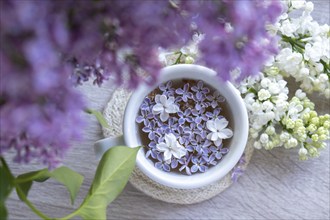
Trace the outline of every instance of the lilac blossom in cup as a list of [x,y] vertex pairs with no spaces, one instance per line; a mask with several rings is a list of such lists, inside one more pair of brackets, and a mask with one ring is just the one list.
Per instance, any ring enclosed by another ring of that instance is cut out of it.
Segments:
[[[135,121],[140,125],[141,131],[148,135],[143,139],[147,139],[145,146],[146,157],[151,159],[157,168],[167,172],[174,171],[192,175],[196,173],[205,172],[211,167],[216,165],[229,150],[224,145],[223,139],[230,139],[233,135],[233,131],[227,127],[229,123],[222,113],[222,105],[226,101],[220,94],[215,92],[201,81],[193,81],[191,80],[187,82],[183,80],[181,83],[169,81],[161,85],[146,97],[140,107],[140,111]],[[212,106],[212,102],[217,104]]]

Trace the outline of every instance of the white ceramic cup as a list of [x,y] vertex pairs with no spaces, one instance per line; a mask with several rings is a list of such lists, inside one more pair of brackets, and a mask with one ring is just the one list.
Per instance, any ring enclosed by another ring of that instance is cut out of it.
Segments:
[[234,135],[226,146],[230,151],[220,160],[218,164],[210,168],[204,173],[197,173],[190,176],[174,172],[167,172],[157,169],[152,161],[145,157],[145,149],[143,148],[138,152],[136,162],[138,168],[150,178],[156,182],[169,187],[183,189],[188,189],[199,188],[215,182],[223,177],[231,171],[238,162],[244,151],[247,142],[248,134],[248,117],[245,105],[237,89],[231,83],[221,81],[216,77],[216,73],[212,70],[202,66],[189,64],[180,64],[162,68],[158,81],[154,87],[144,85],[139,87],[131,96],[125,110],[123,122],[123,136],[111,138],[106,138],[96,142],[94,147],[96,155],[100,157],[105,151],[114,146],[123,145],[130,147],[134,147],[141,146],[141,138],[138,130],[139,127],[135,120],[138,114],[140,106],[147,95],[162,83],[172,80],[186,78],[184,79],[200,80],[219,91],[221,95],[225,98],[233,118],[228,120],[234,123],[228,125],[232,128]]

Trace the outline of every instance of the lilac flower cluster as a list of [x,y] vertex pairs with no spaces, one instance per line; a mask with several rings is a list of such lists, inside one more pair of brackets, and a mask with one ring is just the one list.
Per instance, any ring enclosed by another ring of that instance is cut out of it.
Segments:
[[[276,22],[277,18],[282,12],[281,4],[275,0],[253,0],[243,1],[204,1],[204,6],[208,10],[198,10],[199,16],[194,20],[199,29],[204,35],[204,40],[201,41],[199,47],[202,55],[200,61],[211,67],[217,71],[220,78],[227,80],[233,78],[240,81],[251,74],[257,74],[262,68],[264,63],[273,55],[277,52],[277,41],[275,36],[272,36],[266,31],[265,26]],[[240,75],[234,76],[228,73],[238,68]]]
[[[143,81],[150,84],[154,83],[161,66],[157,57],[158,47],[167,48],[179,47],[188,42],[193,32],[197,30],[192,23],[197,24],[199,30],[208,36],[202,45],[203,61],[211,67],[216,67],[220,63],[229,67],[224,70],[237,65],[244,72],[244,65],[249,65],[250,69],[260,67],[264,52],[268,52],[267,47],[262,44],[255,45],[257,41],[256,35],[265,36],[267,41],[273,40],[265,34],[264,21],[274,21],[275,14],[272,9],[277,9],[277,2],[261,8],[256,0],[244,7],[239,3],[248,1],[225,1],[219,6],[216,1],[153,1],[145,0],[91,1],[87,3],[75,0],[57,1],[46,0],[42,1],[26,0],[1,0],[0,5],[0,36],[1,90],[0,99],[1,133],[0,156],[10,149],[15,149],[17,153],[15,160],[19,162],[28,162],[34,158],[39,158],[47,164],[54,165],[69,146],[69,142],[77,133],[77,129],[82,122],[79,115],[83,107],[80,95],[73,89],[67,79],[71,78],[72,83],[77,85],[94,77],[94,83],[99,85],[106,79],[111,78],[119,85],[134,88]],[[199,112],[205,107],[203,101],[199,99],[195,111],[182,112],[181,123],[190,117],[199,117],[198,121],[202,120]],[[235,40],[223,32],[222,23],[218,23],[220,17],[228,17],[230,23],[234,26]],[[242,50],[236,50],[237,39],[244,39],[245,45]],[[190,100],[186,88],[182,88],[182,100]],[[210,39],[223,39],[225,41],[209,43]],[[227,79],[228,72],[222,72],[221,77]],[[240,23],[250,16],[247,23]],[[224,61],[220,57],[230,57]],[[201,99],[202,90],[197,95]],[[253,61],[248,59],[254,55]]]
[[[177,170],[185,173],[189,175],[199,172],[205,172],[212,166],[216,165],[224,155],[228,153],[229,149],[223,146],[222,139],[230,138],[232,134],[231,130],[225,128],[228,123],[222,114],[222,104],[226,101],[219,93],[214,91],[200,81],[186,80],[182,82],[175,82],[175,86],[171,80],[161,85],[147,97],[144,100],[140,107],[140,112],[135,121],[140,124],[142,138],[145,134],[145,143],[146,156],[155,162],[155,167],[168,172],[172,170]],[[225,121],[225,125],[217,130],[223,135],[220,143],[217,142],[218,134],[216,132],[216,139],[212,137],[214,133],[211,124],[215,121]]]
[[[156,55],[158,47],[167,48],[176,46],[181,47],[190,40],[193,32],[197,31],[205,34],[205,40],[201,41],[202,62],[212,68],[218,69],[220,79],[229,79],[229,72],[239,66],[243,77],[259,70],[265,60],[275,49],[274,38],[268,35],[265,28],[266,23],[273,23],[281,11],[280,4],[277,0],[267,1],[154,1],[143,0],[139,1],[132,0],[110,1],[92,1],[86,4],[74,0],[58,1],[45,0],[41,2],[32,0],[21,1],[17,0],[6,0],[1,2],[1,30],[11,30],[2,34],[3,40],[11,42],[17,47],[23,46],[29,39],[36,38],[42,39],[45,47],[39,49],[48,51],[54,54],[61,54],[63,59],[71,61],[74,67],[73,78],[79,83],[93,76],[95,77],[95,83],[99,84],[110,74],[117,84],[124,84],[132,89],[142,82],[152,83],[157,75],[161,66]],[[27,54],[23,53],[16,62],[26,63]],[[13,54],[4,53],[5,57],[13,59]],[[9,52],[10,47],[4,47],[0,49]]]

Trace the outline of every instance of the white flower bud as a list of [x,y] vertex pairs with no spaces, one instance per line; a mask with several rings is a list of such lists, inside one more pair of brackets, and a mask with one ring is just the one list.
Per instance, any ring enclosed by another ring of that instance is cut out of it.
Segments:
[[259,149],[263,148],[262,147],[261,143],[259,141],[255,141],[257,142],[254,142],[254,146],[253,144],[254,148]]
[[302,100],[303,99],[306,97],[306,93],[305,93],[300,89],[299,89],[295,92],[295,96],[300,99]]
[[299,150],[298,155],[299,153],[299,159],[302,160],[307,160],[307,156],[308,152],[307,149],[306,149],[303,147],[302,146]]
[[261,101],[266,100],[271,97],[271,95],[268,90],[262,89],[258,92],[258,99]]
[[304,67],[305,68],[301,68],[299,72],[302,77],[305,77],[309,75],[309,69]]
[[281,92],[281,90],[280,85],[276,83],[273,83],[269,85],[269,92],[272,94],[279,94],[277,93]]
[[256,130],[260,130],[262,127],[262,125],[258,124],[260,123],[255,122],[252,124],[252,128]]
[[311,2],[307,2],[305,7],[305,11],[309,13],[313,11],[314,9],[314,4]]
[[265,133],[263,133],[260,137],[260,142],[264,144],[268,142],[269,140],[269,136]]
[[291,137],[291,135],[290,134],[286,132],[282,132],[280,136],[280,140],[283,142],[284,142],[288,141]]
[[287,141],[287,148],[291,148],[296,147],[298,143],[297,139],[296,139],[292,137]]
[[258,111],[262,110],[261,107],[262,107],[259,103],[255,102],[254,102],[251,107],[252,107],[252,111],[258,112]]
[[315,69],[319,72],[323,72],[323,68],[324,68],[322,64],[320,63],[316,63],[315,65]]
[[270,79],[266,78],[265,78],[261,80],[261,86],[264,88],[268,88],[268,87],[271,83]]
[[195,62],[193,61],[195,61],[193,57],[189,56],[188,55],[185,59],[185,63],[187,64],[191,64]]
[[262,103],[262,109],[267,111],[271,111],[273,109],[274,105],[275,104],[273,104],[269,101],[268,100]]
[[308,155],[306,154],[308,153],[307,149],[306,149],[303,147],[302,146],[299,150],[299,155],[302,156]]
[[267,121],[273,120],[275,117],[275,113],[273,111],[269,111],[271,112],[268,112],[265,114],[267,119],[269,120]]
[[265,131],[268,135],[272,135],[275,134],[275,128],[272,126],[268,126]]
[[328,76],[325,74],[323,73],[319,75],[319,78],[320,82],[323,82],[321,83],[326,82],[328,81]]

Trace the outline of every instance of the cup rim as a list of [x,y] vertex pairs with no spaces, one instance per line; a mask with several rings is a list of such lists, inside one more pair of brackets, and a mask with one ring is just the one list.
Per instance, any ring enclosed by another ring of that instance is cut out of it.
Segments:
[[219,180],[231,171],[240,159],[244,151],[247,142],[248,134],[248,117],[245,105],[237,89],[229,82],[216,79],[216,72],[208,68],[199,65],[191,64],[178,64],[172,66],[164,67],[161,71],[157,82],[152,86],[143,85],[133,92],[129,100],[125,110],[123,126],[123,131],[125,143],[130,147],[135,147],[141,145],[138,133],[138,127],[135,121],[136,115],[138,114],[139,108],[144,98],[160,84],[172,80],[186,78],[196,80],[201,80],[220,92],[226,99],[232,112],[235,130],[229,148],[229,152],[222,158],[218,164],[212,167],[204,173],[197,173],[190,176],[171,172],[165,172],[156,168],[151,160],[146,157],[142,148],[138,153],[136,163],[139,169],[150,178],[156,182],[169,187],[183,189],[190,189],[203,187]]

